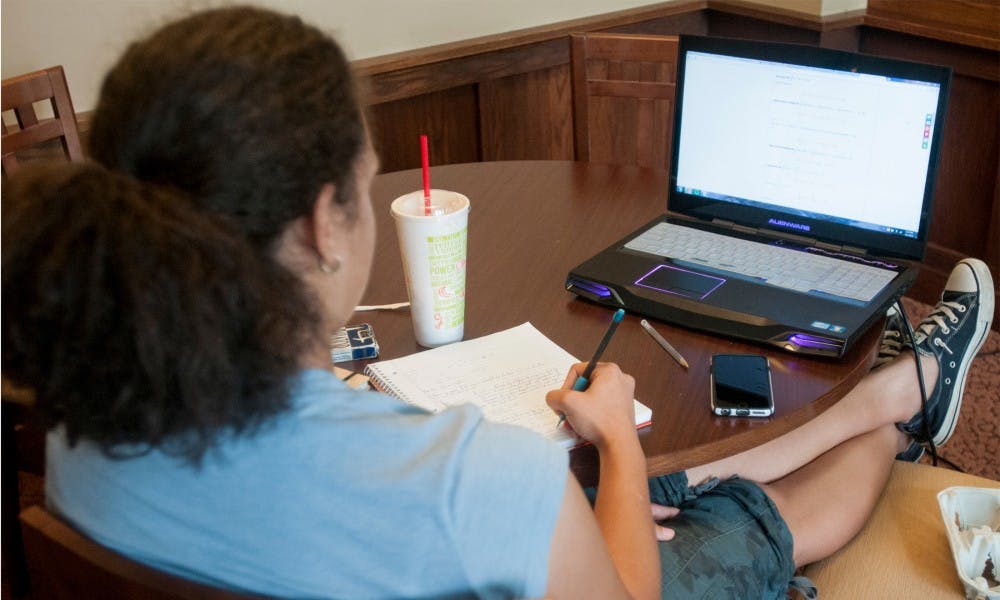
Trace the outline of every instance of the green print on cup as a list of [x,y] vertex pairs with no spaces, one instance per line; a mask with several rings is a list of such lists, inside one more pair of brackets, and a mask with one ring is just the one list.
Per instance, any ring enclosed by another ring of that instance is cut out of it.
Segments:
[[430,278],[434,290],[433,304],[435,329],[446,329],[455,327],[464,323],[464,308],[465,296],[467,227],[448,235],[427,237]]

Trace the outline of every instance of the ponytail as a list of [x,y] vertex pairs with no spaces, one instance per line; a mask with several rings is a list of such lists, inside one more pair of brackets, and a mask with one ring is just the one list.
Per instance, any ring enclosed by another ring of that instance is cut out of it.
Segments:
[[288,377],[296,371],[302,350],[316,342],[310,323],[318,322],[313,302],[296,277],[254,249],[237,227],[223,217],[200,209],[174,189],[150,186],[93,164],[69,164],[22,171],[4,184],[2,234],[2,357],[4,378],[36,390],[36,407],[49,426],[63,425],[71,445],[82,437],[97,443],[110,456],[157,447],[197,464],[224,428],[239,433],[251,431],[288,405]]

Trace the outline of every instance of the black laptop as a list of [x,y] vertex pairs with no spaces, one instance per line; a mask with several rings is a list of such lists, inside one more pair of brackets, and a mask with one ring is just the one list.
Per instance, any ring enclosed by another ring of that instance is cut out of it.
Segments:
[[680,37],[667,213],[570,271],[565,288],[589,300],[708,332],[770,344],[796,352],[840,357],[916,279],[916,262],[924,257],[951,69],[808,46],[686,36]]

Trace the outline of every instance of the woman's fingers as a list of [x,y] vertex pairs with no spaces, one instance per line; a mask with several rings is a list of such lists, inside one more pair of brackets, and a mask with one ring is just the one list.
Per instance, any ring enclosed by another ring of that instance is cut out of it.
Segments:
[[672,540],[675,536],[675,532],[673,529],[660,524],[659,521],[671,518],[679,514],[680,510],[675,507],[665,506],[651,503],[650,506],[652,516],[655,523],[655,533],[657,541],[667,541]]
[[663,542],[672,540],[675,536],[675,533],[673,529],[657,524],[655,527],[655,533],[657,541]]
[[662,520],[676,516],[680,511],[677,507],[665,506],[651,503],[650,505],[653,518],[656,522]]

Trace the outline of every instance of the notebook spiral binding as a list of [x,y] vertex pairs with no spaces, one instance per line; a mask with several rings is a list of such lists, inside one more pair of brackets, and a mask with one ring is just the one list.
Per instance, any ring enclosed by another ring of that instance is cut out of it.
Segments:
[[381,371],[377,365],[367,365],[362,373],[368,377],[372,385],[376,390],[408,403],[410,402],[405,393],[396,388]]

